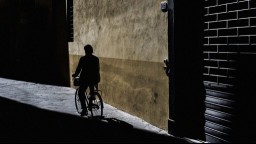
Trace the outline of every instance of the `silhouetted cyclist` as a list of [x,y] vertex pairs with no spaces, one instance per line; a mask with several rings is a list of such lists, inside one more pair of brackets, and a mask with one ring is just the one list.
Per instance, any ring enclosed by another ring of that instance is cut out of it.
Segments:
[[[72,77],[76,77],[80,74],[79,84],[80,84],[79,90],[78,92],[79,98],[81,101],[81,105],[82,109],[81,116],[88,115],[88,113],[85,102],[85,91],[89,86],[90,92],[91,97],[94,91],[94,87],[95,85],[97,89],[98,84],[100,81],[100,74],[99,70],[100,70],[99,62],[99,58],[93,55],[93,49],[91,45],[85,45],[84,48],[85,52],[85,56],[81,57],[79,61],[78,65],[76,69],[75,74],[72,75]],[[90,105],[92,100],[90,98],[89,103]]]

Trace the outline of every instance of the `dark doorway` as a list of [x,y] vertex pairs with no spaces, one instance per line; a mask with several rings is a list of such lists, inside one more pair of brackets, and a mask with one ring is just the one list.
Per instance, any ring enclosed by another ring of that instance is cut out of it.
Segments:
[[169,45],[168,47],[169,51],[170,67],[170,83],[169,85],[170,95],[169,126],[169,133],[181,137],[186,137],[195,139],[200,140],[205,140],[205,129],[204,131],[205,119],[204,115],[205,113],[205,88],[203,84],[203,21],[202,23],[203,15],[203,1],[192,1],[178,0],[180,1],[168,0],[170,9],[168,15],[168,29],[169,27],[168,34],[169,39],[168,41]]

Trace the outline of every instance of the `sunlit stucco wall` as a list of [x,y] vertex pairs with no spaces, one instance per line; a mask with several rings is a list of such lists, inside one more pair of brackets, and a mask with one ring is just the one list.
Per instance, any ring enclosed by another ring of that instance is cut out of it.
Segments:
[[84,53],[83,46],[90,43],[94,49],[94,54],[100,58],[101,77],[100,88],[103,93],[103,98],[105,102],[131,114],[138,116],[154,125],[167,130],[167,125],[169,109],[169,105],[168,80],[163,70],[163,61],[167,56],[167,13],[161,12],[160,7],[161,0],[74,0],[74,42],[69,42],[70,74],[74,73],[76,67],[79,59]]

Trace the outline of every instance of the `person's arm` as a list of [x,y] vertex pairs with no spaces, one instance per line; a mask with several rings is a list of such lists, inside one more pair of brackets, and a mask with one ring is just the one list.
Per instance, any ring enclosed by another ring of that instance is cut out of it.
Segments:
[[100,68],[99,59],[97,59],[97,71],[100,72]]
[[100,66],[99,59],[97,59],[97,67],[98,77],[97,82],[99,83],[101,78],[100,77]]
[[72,76],[75,77],[77,77],[81,71],[82,67],[82,58],[80,58],[78,65],[75,72]]

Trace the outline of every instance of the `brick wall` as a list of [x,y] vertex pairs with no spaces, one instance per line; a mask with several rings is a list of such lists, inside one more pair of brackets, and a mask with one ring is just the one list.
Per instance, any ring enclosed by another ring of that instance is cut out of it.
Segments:
[[[226,142],[235,141],[235,136],[237,133],[237,125],[238,119],[242,119],[240,112],[243,113],[240,107],[247,102],[245,99],[241,100],[241,91],[238,90],[242,84],[240,80],[244,78],[245,71],[249,71],[249,67],[254,69],[253,65],[248,66],[248,63],[254,63],[256,51],[256,0],[205,0],[204,17],[204,82],[206,89],[206,124],[205,128],[207,141],[214,142]],[[250,57],[247,61],[243,59]]]

